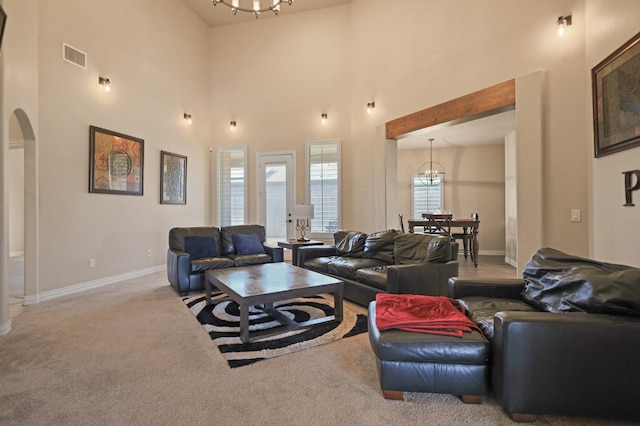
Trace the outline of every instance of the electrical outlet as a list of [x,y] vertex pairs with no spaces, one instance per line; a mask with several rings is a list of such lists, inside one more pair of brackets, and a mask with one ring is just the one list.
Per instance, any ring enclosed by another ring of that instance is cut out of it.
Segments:
[[147,250],[147,256],[150,257],[151,257],[152,253],[151,250]]
[[96,266],[96,262],[94,258],[90,258],[89,261],[89,268],[95,268]]

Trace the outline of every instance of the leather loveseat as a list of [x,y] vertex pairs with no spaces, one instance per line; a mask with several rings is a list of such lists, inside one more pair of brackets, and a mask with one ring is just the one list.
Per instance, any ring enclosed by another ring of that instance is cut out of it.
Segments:
[[495,399],[514,421],[532,421],[539,415],[582,416],[634,420],[640,420],[640,410],[636,407],[640,374],[640,269],[622,265],[609,264],[569,255],[553,249],[539,249],[524,268],[523,279],[475,279],[453,278],[449,280],[449,297],[456,298],[466,307],[468,316],[478,324],[491,344],[490,367],[490,387]]
[[355,231],[337,231],[334,235],[334,245],[299,247],[298,252],[298,265],[307,269],[337,278],[344,282],[344,297],[366,307],[378,293],[383,292],[399,294],[404,293],[428,295],[445,295],[447,290],[447,281],[449,277],[457,276],[459,265],[457,261],[458,245],[447,237],[438,235],[412,234],[404,234],[394,230],[387,230],[368,234]]
[[204,290],[204,271],[214,269],[260,264],[283,261],[283,248],[265,245],[265,228],[261,225],[238,225],[222,227],[179,227],[169,230],[169,247],[167,253],[167,273],[169,282],[180,295],[185,295],[189,293]]

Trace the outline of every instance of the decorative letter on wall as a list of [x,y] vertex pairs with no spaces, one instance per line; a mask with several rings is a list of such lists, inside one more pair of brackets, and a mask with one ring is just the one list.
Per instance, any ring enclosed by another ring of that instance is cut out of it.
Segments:
[[[635,206],[632,201],[632,192],[636,190],[640,189],[640,170],[633,170],[629,171],[622,172],[625,177],[625,198],[626,202],[623,206]],[[635,174],[635,184],[632,184],[632,178]]]

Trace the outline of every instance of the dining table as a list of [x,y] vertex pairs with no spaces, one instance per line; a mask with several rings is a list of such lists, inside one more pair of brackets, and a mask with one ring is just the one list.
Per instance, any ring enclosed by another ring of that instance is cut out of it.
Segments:
[[[478,261],[479,243],[478,239],[480,220],[471,218],[452,218],[449,222],[451,228],[462,228],[463,232],[462,233],[465,246],[465,253],[466,251],[466,236],[469,235],[471,245],[469,248],[474,267],[478,267]],[[407,219],[409,233],[414,233],[414,228],[424,228],[432,224],[432,221],[422,218],[418,219]]]

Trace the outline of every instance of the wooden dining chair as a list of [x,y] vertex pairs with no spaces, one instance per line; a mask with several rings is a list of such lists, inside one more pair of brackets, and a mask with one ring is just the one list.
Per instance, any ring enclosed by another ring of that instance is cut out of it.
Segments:
[[403,214],[401,212],[399,215],[400,228],[402,233],[404,234],[405,232],[404,222],[403,218]]
[[451,225],[452,215],[451,213],[443,214],[437,214],[423,213],[422,216],[427,222],[424,226],[424,233],[437,234],[451,236]]
[[[474,258],[472,246],[472,237],[473,237],[471,229],[464,227],[462,233],[458,232],[451,233],[452,240],[462,240],[463,244],[463,250],[464,258],[467,259],[469,253],[473,262]],[[474,221],[478,221],[479,217],[478,213],[472,213],[470,218]]]

